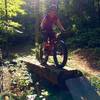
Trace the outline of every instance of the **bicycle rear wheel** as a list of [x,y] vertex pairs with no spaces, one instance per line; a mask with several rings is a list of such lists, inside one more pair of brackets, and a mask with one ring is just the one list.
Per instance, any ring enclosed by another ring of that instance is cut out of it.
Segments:
[[54,47],[54,55],[53,56],[55,64],[58,68],[63,68],[66,64],[68,56],[68,52],[67,47],[64,42],[65,41],[59,40],[61,41],[57,41]]

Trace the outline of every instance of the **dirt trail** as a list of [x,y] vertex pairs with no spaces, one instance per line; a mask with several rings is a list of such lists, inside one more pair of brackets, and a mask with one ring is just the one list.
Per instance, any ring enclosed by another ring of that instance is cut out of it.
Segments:
[[69,57],[68,65],[80,70],[81,70],[89,74],[98,75],[100,75],[100,61],[99,63],[100,60],[99,55],[96,55],[91,52],[87,50],[82,50],[80,51],[79,51],[75,53],[70,57],[72,58]]
[[72,66],[77,69],[82,70],[85,72],[96,75],[99,74],[100,74],[100,71],[98,71],[90,67],[89,63],[85,60],[80,59],[79,56],[75,55],[75,57],[74,55],[75,59],[73,58],[71,61],[70,59],[70,63],[72,63]]
[[[95,75],[99,75],[100,74],[100,70],[98,68],[98,70],[90,66],[93,66],[91,65],[90,64],[87,60],[86,58],[82,58],[82,56],[80,56],[76,54],[77,55],[73,55],[73,59],[72,57],[68,62],[68,64],[69,66],[67,67],[67,66],[63,67],[66,69],[77,69],[85,72],[89,74]],[[36,59],[34,56],[28,55],[30,56],[20,57],[16,60],[22,60],[27,61],[32,63],[35,62],[33,63],[39,65],[40,64]],[[73,67],[69,67],[70,66],[72,66]]]

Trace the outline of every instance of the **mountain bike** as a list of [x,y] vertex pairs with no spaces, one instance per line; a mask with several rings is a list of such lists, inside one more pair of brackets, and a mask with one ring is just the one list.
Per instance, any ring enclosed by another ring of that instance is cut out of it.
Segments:
[[64,40],[63,37],[63,33],[60,34],[55,37],[57,38],[50,40],[49,37],[47,41],[44,45],[44,43],[41,44],[40,48],[40,52],[39,63],[40,61],[41,65],[45,65],[47,63],[49,56],[53,56],[53,59],[55,64],[57,68],[62,68],[66,65],[68,56],[68,52],[67,45],[66,45]]

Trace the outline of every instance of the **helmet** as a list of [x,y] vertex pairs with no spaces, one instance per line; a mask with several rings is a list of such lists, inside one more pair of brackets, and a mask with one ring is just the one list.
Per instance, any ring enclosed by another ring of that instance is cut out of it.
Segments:
[[51,11],[57,11],[57,6],[54,4],[53,4],[49,7],[48,12]]

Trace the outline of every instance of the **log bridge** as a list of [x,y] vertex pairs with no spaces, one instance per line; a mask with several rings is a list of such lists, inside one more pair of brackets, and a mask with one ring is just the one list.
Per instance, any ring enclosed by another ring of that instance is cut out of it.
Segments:
[[28,62],[26,63],[28,67],[28,69],[29,69],[33,71],[35,73],[39,75],[37,76],[39,76],[46,79],[50,82],[55,85],[59,85],[60,86],[64,85],[65,81],[66,80],[72,78],[74,78],[82,76],[82,73],[80,71],[74,70],[70,71],[72,70],[69,71],[64,69],[59,69],[57,68],[53,65],[49,66],[49,65],[44,66],[33,64]]
[[50,82],[55,85],[63,86],[65,85],[69,90],[72,96],[73,100],[100,100],[100,95],[98,95],[94,87],[92,86],[91,85],[89,81],[88,82],[87,78],[85,78],[81,72],[77,70],[73,70],[59,69],[57,68],[53,65],[45,65],[47,66],[36,65],[36,64],[25,61],[26,65],[27,65],[29,70],[33,71],[33,73],[34,73],[41,77],[42,78],[44,78]]

